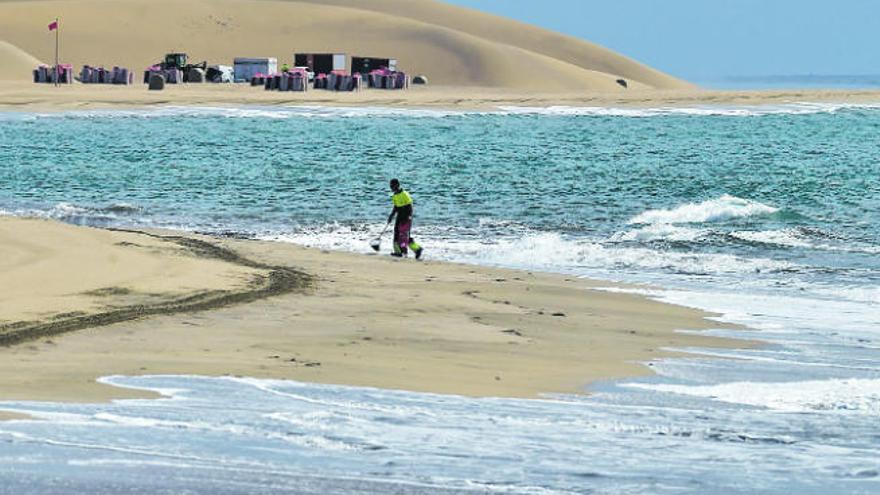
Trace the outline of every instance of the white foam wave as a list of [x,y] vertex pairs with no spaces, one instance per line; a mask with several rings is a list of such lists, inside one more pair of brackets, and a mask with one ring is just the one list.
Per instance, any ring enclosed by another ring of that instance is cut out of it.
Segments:
[[0,120],[27,120],[61,118],[80,118],[84,119],[99,118],[143,118],[194,117],[261,119],[324,118],[383,117],[439,118],[453,116],[495,114],[500,112],[461,111],[425,108],[404,108],[369,106],[354,106],[350,107],[305,105],[293,106],[266,106],[245,105],[241,106],[160,106],[141,109],[115,110],[81,110],[47,113],[4,115],[0,112]]
[[788,247],[858,253],[880,254],[880,247],[855,243],[835,244],[814,239],[800,229],[785,229],[781,230],[757,231],[737,231],[729,233],[732,237],[749,242]]
[[143,215],[146,209],[127,203],[112,203],[105,206],[84,206],[66,202],[59,202],[50,207],[42,208],[35,207],[31,208],[18,208],[12,211],[0,210],[0,215],[4,214],[12,216],[43,218],[81,224],[106,224],[116,222],[131,222],[133,218],[139,222],[151,222],[150,217]]
[[774,105],[714,105],[646,107],[558,106],[548,106],[544,107],[503,105],[491,110],[479,111],[412,107],[408,108],[373,106],[331,106],[309,105],[275,106],[246,105],[230,106],[182,106],[172,105],[135,109],[82,110],[31,113],[23,112],[0,112],[0,121],[30,121],[49,118],[131,118],[188,117],[251,118],[280,119],[301,118],[404,117],[439,118],[454,116],[479,115],[494,115],[583,116],[642,118],[664,116],[706,116],[757,117],[769,115],[804,115],[857,110],[871,110],[880,109],[880,105],[866,104],[798,102]]
[[[434,415],[429,408],[400,406],[396,405],[388,406],[379,405],[357,400],[339,400],[314,398],[300,392],[299,390],[323,386],[284,380],[251,378],[247,377],[223,377],[223,379],[250,386],[269,394],[324,407],[340,407],[345,409],[364,410],[393,415],[418,413],[428,417]],[[272,419],[280,421],[290,422],[290,417],[282,413],[266,416]],[[346,387],[351,389],[370,390],[366,387]],[[332,388],[347,388],[344,386],[328,386]],[[393,391],[382,390],[381,392],[395,394]]]
[[[776,230],[737,231],[722,233],[732,238],[756,244],[764,244],[776,247],[792,248],[855,253],[880,254],[880,247],[863,243],[846,241],[828,236],[820,232],[802,228],[792,228]],[[610,237],[610,242],[652,242],[656,241],[677,242],[696,242],[723,234],[709,229],[686,227],[673,223],[661,222],[644,224],[640,222],[654,220],[654,218],[636,218],[630,221],[641,226],[635,229],[619,232]],[[722,207],[716,208],[714,212],[706,211],[707,215],[714,215],[714,217],[705,221],[767,211],[759,206],[753,205],[736,210],[737,206],[732,206],[726,210]],[[654,216],[685,218],[692,214],[690,205],[666,211],[662,216],[655,209],[642,215],[650,214]]]
[[[416,235],[426,249],[427,258],[475,264],[568,273],[592,269],[604,271],[629,270],[635,271],[656,270],[687,275],[714,275],[771,272],[796,269],[796,265],[783,261],[760,258],[745,258],[727,254],[665,251],[639,247],[625,247],[609,245],[600,241],[567,238],[557,233],[524,232],[516,236],[487,239],[447,237],[444,232],[434,232],[430,229],[424,229]],[[313,231],[260,236],[261,239],[295,243],[315,248],[370,253],[368,241],[382,229],[379,225],[368,229],[357,229],[347,226],[328,226]],[[681,232],[681,239],[690,239],[698,234],[694,232]]]
[[567,106],[532,107],[524,106],[499,106],[502,112],[513,115],[588,116],[634,117],[639,118],[676,115],[691,116],[757,117],[771,115],[804,115],[826,113],[835,113],[848,110],[865,110],[880,109],[880,105],[869,104],[796,102],[798,103],[755,105],[708,105],[655,107],[651,108]]
[[155,418],[123,415],[102,412],[92,415],[93,419],[101,422],[124,426],[151,428],[170,428],[184,430],[215,431],[226,433],[232,435],[241,435],[251,431],[247,428],[242,426],[232,425],[218,425],[213,423],[201,421],[178,421]]
[[[880,314],[876,306],[880,301],[880,288],[853,288],[849,289],[831,288],[827,289],[812,287],[793,296],[769,292],[765,288],[754,291],[744,291],[738,286],[734,290],[716,291],[628,288],[606,288],[602,290],[640,294],[667,303],[721,314],[713,319],[761,331],[754,337],[788,346],[796,346],[802,349],[816,344],[836,346],[866,346],[877,340],[877,330],[880,326]],[[847,362],[843,364],[864,368],[876,368],[876,358],[872,364]],[[832,365],[842,364],[833,358],[822,362]],[[753,355],[739,355],[746,359],[756,359]],[[753,338],[748,334],[741,334],[746,338]],[[811,342],[802,345],[797,342]]]
[[126,416],[108,413],[98,413],[93,416],[94,419],[102,422],[129,427],[152,428],[160,428],[212,432],[222,433],[228,436],[260,436],[290,443],[306,447],[312,447],[327,450],[355,450],[357,446],[318,435],[309,435],[293,436],[264,431],[248,426],[232,424],[219,424],[202,421],[179,421],[146,417]]
[[675,226],[676,225],[658,223],[660,224],[652,224],[641,228],[615,234],[609,239],[613,242],[640,242],[661,241],[684,242],[692,242],[701,239],[711,232],[706,229],[697,229]]
[[445,248],[446,255],[457,261],[564,272],[580,268],[590,268],[610,270],[626,269],[635,271],[648,270],[657,270],[699,275],[750,273],[792,269],[791,263],[757,258],[743,258],[726,254],[661,251],[644,248],[621,248],[584,240],[567,239],[555,233],[528,234],[520,238],[502,239],[491,245],[476,242],[450,241]]
[[[286,242],[314,248],[366,253],[371,253],[368,244],[369,240],[376,237],[382,231],[382,226],[372,226],[356,227],[334,223],[315,227],[300,229],[296,231],[287,233],[273,233],[258,235],[256,239],[272,241]],[[383,242],[384,246],[390,246],[390,241],[387,235]]]
[[89,210],[88,209],[71,203],[62,202],[55,205],[52,209],[48,211],[48,215],[54,218],[57,217],[63,217],[88,214]]
[[624,384],[624,387],[641,389],[707,398],[723,402],[760,407],[786,412],[852,412],[873,415],[880,414],[880,379],[831,379],[823,380],[792,382],[733,382],[716,385],[696,386],[691,385],[634,383]]
[[670,209],[648,210],[629,220],[628,224],[653,224],[660,223],[669,224],[692,223],[701,223],[726,220],[728,219],[772,214],[778,211],[777,208],[752,200],[739,198],[734,196],[725,194],[718,198],[708,200],[698,203],[689,203]]

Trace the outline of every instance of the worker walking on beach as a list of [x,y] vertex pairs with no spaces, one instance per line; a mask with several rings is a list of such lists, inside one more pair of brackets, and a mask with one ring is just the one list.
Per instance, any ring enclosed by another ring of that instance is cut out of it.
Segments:
[[393,250],[392,256],[401,257],[406,257],[409,249],[413,251],[416,259],[420,259],[424,249],[411,237],[411,233],[413,214],[413,201],[409,193],[401,187],[397,178],[390,181],[390,187],[392,191],[392,198],[393,208],[388,218],[388,223],[395,219]]

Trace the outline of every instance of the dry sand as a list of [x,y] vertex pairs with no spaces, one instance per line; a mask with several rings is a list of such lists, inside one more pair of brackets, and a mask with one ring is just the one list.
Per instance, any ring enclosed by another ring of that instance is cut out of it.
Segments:
[[305,289],[288,291],[244,304],[197,312],[179,308],[148,318],[129,315],[135,319],[38,338],[0,349],[0,399],[92,401],[145,394],[96,384],[97,377],[114,374],[161,374],[240,375],[480,396],[534,397],[542,393],[581,393],[593,381],[649,373],[643,362],[672,354],[663,348],[694,346],[742,346],[748,343],[675,332],[681,329],[720,327],[700,312],[647,300],[643,297],[593,290],[602,283],[552,275],[314,250],[283,243],[192,237],[238,252],[242,258],[218,259],[148,235],[75,227],[44,221],[4,218],[0,224],[0,249],[16,258],[0,265],[0,277],[18,276],[15,286],[4,285],[4,298],[15,295],[18,304],[3,306],[0,318],[15,321],[23,316],[19,304],[45,321],[63,310],[97,311],[131,305],[128,295],[105,290],[100,296],[82,296],[98,287],[123,286],[142,291],[177,294],[215,284],[229,291],[241,290],[241,273],[249,273],[242,260],[277,269],[301,269],[316,276]]
[[[633,88],[682,89],[690,85],[597,45],[503,18],[429,0],[343,1],[219,0],[0,0],[0,38],[46,62],[54,58],[54,39],[45,26],[56,17],[62,18],[62,63],[125,66],[138,71],[158,61],[169,51],[186,51],[193,61],[230,64],[235,56],[270,56],[291,64],[294,52],[341,52],[353,55],[396,58],[407,73],[427,75],[432,82],[443,85],[494,87],[551,91],[563,90],[624,91],[615,81],[625,77]],[[0,78],[28,80],[30,72],[4,68]]]
[[3,283],[0,287],[0,344],[21,331],[22,322],[58,320],[74,316],[85,317],[117,307],[138,305],[148,306],[215,292],[244,290],[266,275],[268,271],[235,265],[221,260],[202,257],[177,244],[130,233],[77,227],[40,220],[24,220],[0,216],[0,271]]
[[763,91],[657,91],[653,90],[633,91],[623,94],[615,93],[533,92],[502,88],[416,87],[406,91],[367,90],[357,93],[343,93],[315,90],[306,93],[270,92],[244,85],[222,85],[206,84],[171,86],[160,92],[148,91],[144,85],[124,86],[75,85],[55,87],[24,82],[0,81],[0,111],[34,111],[45,112],[92,109],[127,109],[166,106],[229,106],[252,105],[281,107],[307,105],[330,106],[364,106],[466,110],[496,110],[501,106],[547,107],[552,106],[597,107],[680,107],[710,105],[756,105],[831,102],[835,103],[880,104],[880,90],[785,90]]

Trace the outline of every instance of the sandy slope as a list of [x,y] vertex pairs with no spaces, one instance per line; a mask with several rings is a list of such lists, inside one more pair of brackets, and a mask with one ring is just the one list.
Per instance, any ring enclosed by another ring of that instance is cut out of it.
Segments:
[[0,39],[0,80],[12,80],[31,81],[31,70],[41,63],[38,59],[17,47]]
[[453,29],[499,43],[513,46],[572,64],[587,70],[618,75],[656,89],[684,89],[692,87],[690,84],[637,62],[603,47],[587,41],[501,17],[432,0],[368,0],[297,0],[304,2],[363,8],[366,2],[371,10]]
[[[542,392],[581,392],[590,381],[650,372],[641,362],[669,354],[663,348],[744,345],[736,342],[674,331],[719,326],[704,319],[705,314],[628,295],[591,290],[595,282],[565,277],[435,262],[317,251],[282,243],[197,238],[238,252],[243,258],[275,267],[300,268],[316,277],[307,289],[202,312],[175,312],[51,336],[0,349],[0,399],[97,400],[138,392],[116,390],[94,383],[96,377],[112,374],[232,374],[459,394],[531,397]],[[50,312],[82,310],[91,311],[94,300],[81,297],[83,291],[106,286],[155,287],[156,291],[190,290],[209,282],[228,289],[230,278],[217,275],[240,266],[176,252],[174,246],[150,236],[73,227],[52,222],[0,218],[0,251],[10,251],[16,259],[0,264],[0,277],[21,272],[14,287],[3,286],[0,301],[13,296],[21,303]],[[100,299],[107,306],[129,304],[128,295],[105,290]],[[20,319],[22,310],[17,305],[0,305],[0,320]]]
[[498,87],[547,91],[578,90],[624,92],[615,82],[619,76],[631,80],[631,88],[688,88],[687,84],[643,66],[601,47],[523,24],[427,0],[387,0],[381,1],[191,0],[183,3],[175,0],[0,0],[0,37],[45,61],[53,57],[53,39],[45,24],[58,15],[62,20],[62,61],[79,66],[83,64],[124,65],[139,70],[159,60],[165,52],[175,50],[187,51],[193,59],[228,63],[236,56],[272,56],[289,61],[295,51],[340,51],[352,54],[395,57],[410,73],[424,73],[436,84]]

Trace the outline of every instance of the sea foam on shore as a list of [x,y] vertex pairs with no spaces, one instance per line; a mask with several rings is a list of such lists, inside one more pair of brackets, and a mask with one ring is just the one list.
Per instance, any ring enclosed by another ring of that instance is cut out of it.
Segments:
[[164,105],[136,108],[77,110],[67,110],[55,112],[30,112],[8,111],[0,112],[0,121],[9,120],[30,121],[49,118],[101,118],[154,118],[183,117],[266,119],[315,118],[438,118],[489,115],[579,117],[631,117],[640,118],[673,116],[714,117],[757,117],[775,115],[796,115],[829,114],[848,111],[873,110],[880,108],[880,104],[860,103],[806,102],[748,105],[730,104],[682,104],[663,106],[639,105],[610,106],[571,105],[530,106],[500,105],[477,109],[464,109],[409,106],[404,107],[359,105],[346,106],[330,105],[280,105],[264,106],[253,104],[239,105]]
[[[38,493],[51,493],[48,484],[31,476],[51,466],[55,474],[100,490],[125,468],[127,477],[115,483],[151,486],[161,480],[164,489],[208,493],[217,484],[233,483],[242,490],[265,490],[266,479],[277,493],[299,492],[314,483],[348,494],[348,480],[361,479],[360,492],[439,493],[446,491],[524,493],[614,493],[647,490],[657,493],[744,493],[754,488],[776,493],[796,489],[841,493],[876,488],[880,482],[871,450],[872,413],[863,409],[878,403],[863,393],[846,396],[840,387],[820,405],[821,396],[804,388],[788,402],[768,402],[774,409],[765,412],[757,398],[778,396],[776,386],[753,385],[749,403],[757,409],[733,407],[703,393],[734,388],[631,384],[621,389],[610,388],[590,398],[561,397],[549,400],[480,399],[244,378],[207,378],[182,376],[106,377],[108,383],[152,389],[169,394],[173,400],[127,401],[98,405],[17,403],[4,405],[45,419],[0,424],[0,437],[6,441],[1,472],[11,486],[28,479]],[[847,436],[830,439],[822,433],[842,421],[847,422]],[[712,365],[690,362],[691,372],[713,375]],[[753,475],[746,481],[733,468],[747,462]],[[833,448],[835,453],[813,458],[809,450]],[[789,412],[798,401],[808,401],[795,415]],[[25,462],[39,455],[39,466]],[[775,476],[782,469],[791,477]]]

